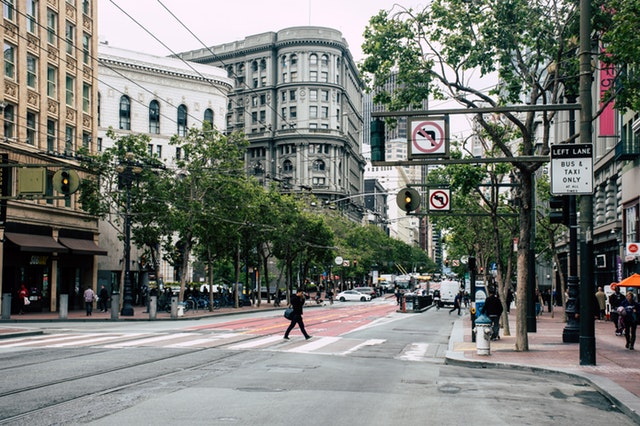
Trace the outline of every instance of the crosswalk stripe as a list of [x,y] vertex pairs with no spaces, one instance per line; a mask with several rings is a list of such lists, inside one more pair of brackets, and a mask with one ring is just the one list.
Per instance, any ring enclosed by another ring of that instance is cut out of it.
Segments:
[[137,333],[133,334],[103,335],[99,335],[102,337],[91,337],[79,340],[75,340],[70,342],[59,343],[50,345],[47,345],[47,347],[55,348],[60,347],[64,347],[88,344],[90,346],[100,343],[100,342],[118,340],[124,338],[138,337],[146,334],[143,333]]
[[211,343],[239,336],[239,333],[224,333],[226,334],[212,335],[203,338],[185,341],[163,346],[169,348],[176,348],[199,347],[206,347]]
[[60,335],[41,337],[35,337],[21,338],[17,341],[5,342],[0,343],[0,348],[4,348],[19,347],[35,345],[41,346],[49,342],[57,342],[65,340],[77,339],[82,337],[91,336],[98,336],[102,333],[93,333],[91,334],[82,334]]
[[380,344],[382,344],[387,340],[383,339],[369,339],[355,346],[348,350],[343,352],[342,355],[347,355],[356,351],[365,346],[372,346]]
[[144,339],[141,339],[112,344],[103,346],[105,348],[120,348],[136,346],[144,346],[153,343],[157,343],[162,341],[174,339],[186,336],[193,336],[193,333],[177,333],[171,334],[157,336]]
[[294,348],[288,350],[288,352],[301,353],[309,353],[331,344],[341,339],[342,338],[336,337],[317,337],[310,342]]
[[276,341],[281,341],[283,340],[281,335],[273,335],[258,339],[252,340],[234,345],[228,347],[233,350],[248,349],[258,348],[259,347],[268,345]]
[[424,359],[425,356],[429,348],[429,343],[412,343],[405,348],[400,355],[395,358],[404,360],[413,361]]

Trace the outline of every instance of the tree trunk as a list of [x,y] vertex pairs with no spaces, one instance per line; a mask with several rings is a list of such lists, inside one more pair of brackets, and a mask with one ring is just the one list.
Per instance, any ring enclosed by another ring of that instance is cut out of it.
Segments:
[[530,254],[530,243],[532,223],[531,222],[531,209],[535,207],[531,205],[532,177],[532,173],[523,171],[521,174],[521,194],[522,208],[520,212],[520,234],[518,244],[517,271],[516,319],[516,351],[528,351],[527,317],[528,295],[528,280],[529,274],[534,272],[528,270],[529,266],[528,257]]

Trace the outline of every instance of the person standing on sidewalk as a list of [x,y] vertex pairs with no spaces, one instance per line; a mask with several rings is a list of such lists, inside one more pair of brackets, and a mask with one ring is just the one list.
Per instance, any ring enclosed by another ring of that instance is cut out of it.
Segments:
[[109,296],[109,294],[104,285],[102,285],[98,295],[98,309],[102,312],[107,312]]
[[606,309],[606,296],[604,292],[602,287],[598,287],[598,291],[595,293],[595,297],[597,301],[599,313],[599,317],[600,321],[605,319]]
[[95,299],[95,294],[93,290],[89,287],[87,287],[83,295],[83,296],[85,303],[86,312],[86,316],[91,316],[92,314],[93,303]]
[[614,293],[609,296],[609,303],[611,307],[611,320],[615,326],[615,332],[616,336],[621,336],[623,331],[619,324],[620,324],[619,319],[619,315],[617,309],[625,298],[620,291],[620,287],[616,286]]
[[26,304],[25,301],[27,300],[29,293],[27,289],[24,284],[22,284],[18,293],[19,315],[25,314],[24,313]]
[[289,334],[297,323],[302,333],[308,341],[312,337],[306,332],[302,317],[303,313],[303,306],[305,302],[305,297],[303,291],[299,289],[296,295],[292,296],[291,303],[293,310],[290,320],[290,324],[285,333],[284,339],[289,340]]
[[492,331],[491,340],[495,341],[495,340],[499,339],[499,329],[500,317],[503,311],[503,307],[501,302],[497,295],[495,290],[491,290],[489,297],[485,301],[483,306],[482,313],[488,316],[492,323]]
[[626,299],[622,301],[620,306],[624,308],[623,315],[624,332],[626,343],[626,348],[633,351],[636,338],[636,334],[638,313],[640,310],[640,304],[635,301],[633,292],[629,291],[626,295]]

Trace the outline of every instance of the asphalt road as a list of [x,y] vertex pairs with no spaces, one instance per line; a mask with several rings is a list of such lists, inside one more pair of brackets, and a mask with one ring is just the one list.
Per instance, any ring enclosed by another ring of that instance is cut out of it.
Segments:
[[188,321],[92,323],[52,323],[36,325],[46,330],[45,335],[0,341],[0,424],[25,425],[87,424],[96,425],[329,425],[415,425],[419,424],[564,425],[634,425],[589,384],[561,375],[542,375],[513,370],[483,369],[444,365],[444,357],[454,318],[445,310],[432,310],[419,314],[397,314],[393,303],[377,300],[370,303],[345,303],[305,310],[305,322],[312,339],[306,342],[296,329],[288,342],[281,338],[288,322],[274,311]]

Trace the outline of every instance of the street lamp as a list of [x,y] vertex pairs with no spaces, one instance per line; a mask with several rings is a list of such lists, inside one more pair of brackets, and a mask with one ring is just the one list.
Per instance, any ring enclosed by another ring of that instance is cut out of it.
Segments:
[[131,227],[131,216],[130,212],[131,198],[131,189],[134,178],[142,172],[142,168],[134,162],[134,154],[131,152],[127,152],[123,161],[117,166],[116,170],[119,175],[119,184],[124,186],[126,190],[125,225],[124,230],[124,261],[125,265],[124,276],[124,293],[123,304],[121,312],[122,316],[134,316],[133,301],[133,296],[130,275]]

